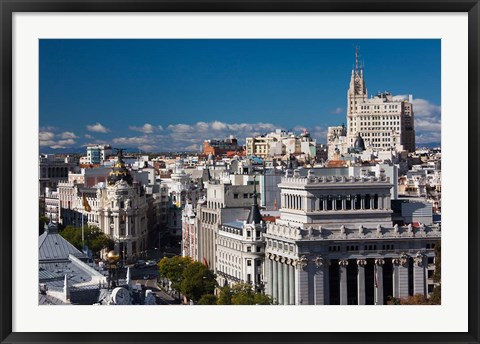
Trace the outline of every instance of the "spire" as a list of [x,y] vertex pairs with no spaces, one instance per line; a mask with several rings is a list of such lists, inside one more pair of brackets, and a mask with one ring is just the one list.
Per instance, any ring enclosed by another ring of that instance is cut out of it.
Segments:
[[253,203],[249,215],[247,219],[247,223],[252,223],[259,224],[262,219],[262,217],[260,213],[260,211],[257,200],[256,183],[256,177],[254,174],[254,184]]
[[359,50],[357,45],[355,53],[355,73],[358,74],[359,66],[358,67],[359,61]]

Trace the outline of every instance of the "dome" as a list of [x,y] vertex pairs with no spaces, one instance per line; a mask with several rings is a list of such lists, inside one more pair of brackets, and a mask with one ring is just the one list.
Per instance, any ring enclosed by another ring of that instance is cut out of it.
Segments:
[[354,149],[358,151],[364,151],[365,149],[365,144],[363,139],[360,135],[360,133],[359,132],[355,140],[354,145]]
[[132,185],[133,179],[130,173],[126,167],[124,162],[122,158],[123,158],[123,151],[122,149],[118,149],[117,158],[117,160],[114,165],[112,170],[109,174],[108,179],[107,177],[108,185],[115,185],[117,181],[123,180],[129,184],[130,185]]
[[107,256],[107,260],[113,262],[118,262],[120,258],[121,257],[117,254],[116,254],[114,250],[112,250],[108,252]]

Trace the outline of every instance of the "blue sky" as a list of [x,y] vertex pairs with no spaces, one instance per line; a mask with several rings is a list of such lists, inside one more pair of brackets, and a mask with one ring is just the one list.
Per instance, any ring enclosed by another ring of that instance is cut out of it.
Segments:
[[150,151],[185,150],[199,150],[204,139],[221,139],[233,134],[243,143],[246,136],[266,133],[276,128],[291,129],[298,133],[305,128],[320,142],[326,142],[327,126],[338,125],[346,122],[346,96],[351,72],[354,62],[355,47],[359,46],[369,96],[386,90],[396,95],[413,94],[417,143],[440,142],[441,86],[440,65],[441,61],[440,40],[207,40],[203,39],[117,40],[40,40],[40,148],[67,148],[99,143],[107,143],[120,147]]

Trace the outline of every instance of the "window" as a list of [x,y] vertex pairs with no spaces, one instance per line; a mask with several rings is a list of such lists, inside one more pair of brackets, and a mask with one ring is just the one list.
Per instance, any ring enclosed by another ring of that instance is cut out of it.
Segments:
[[251,252],[251,246],[247,246],[247,252]]
[[234,193],[234,199],[238,199],[238,193]]
[[428,270],[428,279],[432,279],[433,278],[434,270]]
[[252,265],[251,260],[247,260],[247,266],[251,266]]
[[261,246],[256,246],[256,252],[261,252]]
[[256,260],[256,265],[257,267],[261,266],[261,260]]

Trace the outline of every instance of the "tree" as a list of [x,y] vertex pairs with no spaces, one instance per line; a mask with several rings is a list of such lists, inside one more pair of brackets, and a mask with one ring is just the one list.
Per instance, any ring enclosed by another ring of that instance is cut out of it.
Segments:
[[[113,241],[101,231],[98,227],[94,226],[84,226],[84,237],[85,245],[89,247],[93,252],[95,256],[98,256],[99,252],[103,249],[113,246]],[[84,249],[83,248],[82,241],[82,232],[81,228],[69,225],[60,231],[60,235],[73,245],[80,250]]]
[[213,294],[217,284],[216,282],[214,273],[206,267],[206,266],[199,262],[195,261],[196,262],[191,262],[185,266],[180,287],[180,292],[188,298],[196,302],[205,294]]
[[205,294],[207,295],[202,295],[202,296],[198,302],[198,305],[216,305],[217,303],[217,298],[215,295],[209,294]]
[[228,285],[221,288],[220,288],[217,304],[222,305],[231,305],[232,303],[232,297],[233,293],[230,287]]
[[49,223],[49,219],[48,218],[44,216],[40,216],[39,219],[39,235],[43,234],[44,230],[44,226]]
[[168,279],[172,284],[172,288],[177,291],[181,291],[181,284],[183,277],[183,272],[186,266],[192,263],[192,258],[188,257],[175,256],[170,258],[165,257],[158,263],[160,275]]
[[227,286],[221,288],[217,303],[226,305],[230,304],[237,305],[269,305],[273,304],[273,299],[269,296],[255,291],[250,284],[242,283],[238,283],[231,287]]

